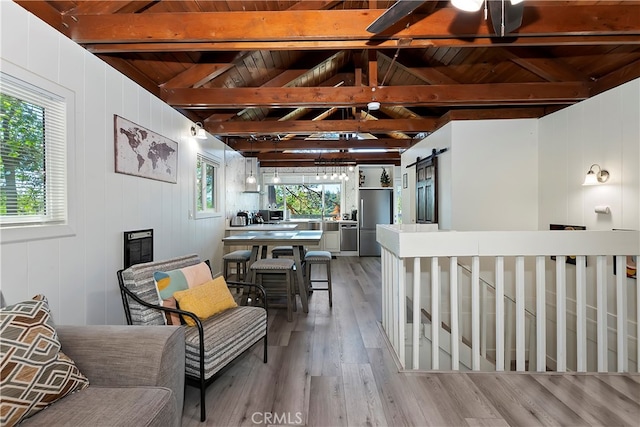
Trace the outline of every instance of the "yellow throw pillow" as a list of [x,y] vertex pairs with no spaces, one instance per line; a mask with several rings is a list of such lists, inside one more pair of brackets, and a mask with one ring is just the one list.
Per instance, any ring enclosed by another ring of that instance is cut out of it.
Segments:
[[[228,288],[224,277],[220,276],[215,279],[190,289],[174,292],[174,297],[178,303],[180,309],[194,313],[202,320],[204,320],[227,309],[237,307],[237,304]],[[193,319],[187,316],[183,317],[188,326],[195,326]]]

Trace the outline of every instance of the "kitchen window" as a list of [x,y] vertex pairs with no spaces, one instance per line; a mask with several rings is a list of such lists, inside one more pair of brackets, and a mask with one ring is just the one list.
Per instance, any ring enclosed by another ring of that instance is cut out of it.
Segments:
[[341,183],[307,183],[305,184],[290,184],[270,185],[268,189],[269,197],[269,205],[274,209],[281,209],[290,212],[290,219],[324,219],[333,217],[340,213],[341,197]]
[[196,163],[195,207],[196,215],[196,219],[215,216],[219,210],[218,193],[219,181],[218,176],[220,163],[213,159],[198,153]]
[[74,98],[72,92],[3,61],[3,70],[0,74],[0,223],[3,235],[3,243],[73,235],[72,223],[73,215],[71,195],[73,188],[74,170],[72,158],[69,154],[74,149],[73,126],[69,123],[74,113]]

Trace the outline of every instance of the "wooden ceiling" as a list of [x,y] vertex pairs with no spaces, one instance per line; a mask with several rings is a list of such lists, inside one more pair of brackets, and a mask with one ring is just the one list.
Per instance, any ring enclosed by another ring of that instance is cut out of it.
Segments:
[[[413,14],[376,36],[364,29],[394,1],[269,0],[93,1],[26,1],[15,1],[179,111],[245,155],[257,155],[262,166],[312,166],[319,158],[338,162],[351,159],[361,163],[399,163],[399,153],[451,120],[540,117],[636,78],[640,77],[640,1],[525,1],[523,24],[516,33],[503,38],[494,36],[482,13],[462,13],[446,1],[425,1]],[[380,110],[369,110],[369,101],[381,102]],[[351,152],[353,148],[378,150]],[[336,150],[322,155],[317,150]]]

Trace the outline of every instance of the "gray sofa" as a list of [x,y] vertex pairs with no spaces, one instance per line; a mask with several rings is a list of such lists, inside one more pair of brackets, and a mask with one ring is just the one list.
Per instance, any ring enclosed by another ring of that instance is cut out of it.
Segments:
[[82,426],[180,426],[184,396],[185,349],[183,328],[167,326],[55,326],[63,350],[76,364],[81,372],[90,380],[90,387],[67,396],[24,421],[21,425],[30,426],[48,426],[57,425]]

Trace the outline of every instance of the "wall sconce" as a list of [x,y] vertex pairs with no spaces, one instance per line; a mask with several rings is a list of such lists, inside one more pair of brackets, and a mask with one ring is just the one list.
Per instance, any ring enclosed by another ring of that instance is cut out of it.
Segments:
[[207,139],[207,136],[202,124],[202,123],[198,122],[194,124],[196,125],[191,126],[191,135],[196,138],[199,139]]
[[[586,175],[585,179],[582,185],[586,186],[591,185],[596,185],[600,183],[605,183],[609,178],[609,172],[603,169],[597,164],[593,164],[590,168]],[[598,168],[597,172],[594,171],[594,167]]]

